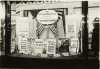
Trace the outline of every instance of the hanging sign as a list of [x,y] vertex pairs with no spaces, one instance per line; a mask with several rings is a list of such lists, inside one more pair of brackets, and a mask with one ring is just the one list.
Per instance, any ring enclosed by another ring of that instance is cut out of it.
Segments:
[[51,24],[56,22],[58,18],[58,16],[57,12],[56,12],[53,10],[43,10],[39,12],[37,16],[37,19],[39,23],[46,24]]

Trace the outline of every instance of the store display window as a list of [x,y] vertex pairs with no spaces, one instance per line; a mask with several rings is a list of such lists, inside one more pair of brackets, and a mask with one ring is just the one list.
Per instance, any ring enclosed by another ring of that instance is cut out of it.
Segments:
[[[79,55],[80,44],[80,40],[78,39],[81,39],[80,34],[81,26],[81,22],[82,18],[79,14],[75,12],[75,8],[74,11],[72,8],[72,12],[71,15],[68,8],[51,8],[45,9],[47,8],[41,9],[33,9],[35,8],[28,10],[30,9],[20,10],[16,9],[16,11],[12,11],[11,14],[11,54],[15,56],[30,56],[34,57],[47,58],[51,57],[56,58],[64,57],[76,55],[76,56]],[[74,17],[77,16],[78,14],[80,19],[77,19],[76,23]],[[19,8],[23,8],[21,5]],[[82,12],[80,11],[78,10],[78,12]],[[69,15],[68,13],[69,11]],[[77,24],[78,22],[78,26]]]

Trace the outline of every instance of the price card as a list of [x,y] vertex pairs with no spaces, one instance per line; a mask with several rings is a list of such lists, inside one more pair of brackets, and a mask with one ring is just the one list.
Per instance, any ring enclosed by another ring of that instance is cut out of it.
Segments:
[[26,33],[20,33],[20,35],[18,37],[18,45],[19,53],[30,54],[30,42],[28,40],[26,36]]
[[48,40],[47,52],[47,54],[51,54],[55,55],[56,53],[56,40],[54,39],[48,39],[47,42]]
[[31,50],[34,56],[35,55],[42,54],[43,53],[43,49],[44,43],[42,39],[35,39],[32,43],[32,44],[31,46],[33,50]]

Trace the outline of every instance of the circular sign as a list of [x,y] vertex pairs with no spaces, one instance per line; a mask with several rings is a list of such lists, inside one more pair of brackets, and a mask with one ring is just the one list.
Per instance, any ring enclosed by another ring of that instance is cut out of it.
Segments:
[[58,18],[58,16],[57,12],[56,12],[53,10],[43,10],[39,12],[37,16],[37,19],[39,23],[46,24],[51,24],[56,22]]

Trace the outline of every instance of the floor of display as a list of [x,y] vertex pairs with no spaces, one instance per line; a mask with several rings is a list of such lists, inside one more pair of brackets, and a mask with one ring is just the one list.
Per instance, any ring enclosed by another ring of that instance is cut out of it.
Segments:
[[9,57],[12,57],[25,58],[30,58],[43,59],[80,59],[78,60],[85,59],[96,59],[98,57],[93,55],[87,57],[87,58],[82,55],[72,55],[68,56],[70,55],[66,56],[46,56],[48,55],[44,56],[36,56],[23,54],[14,54]]

